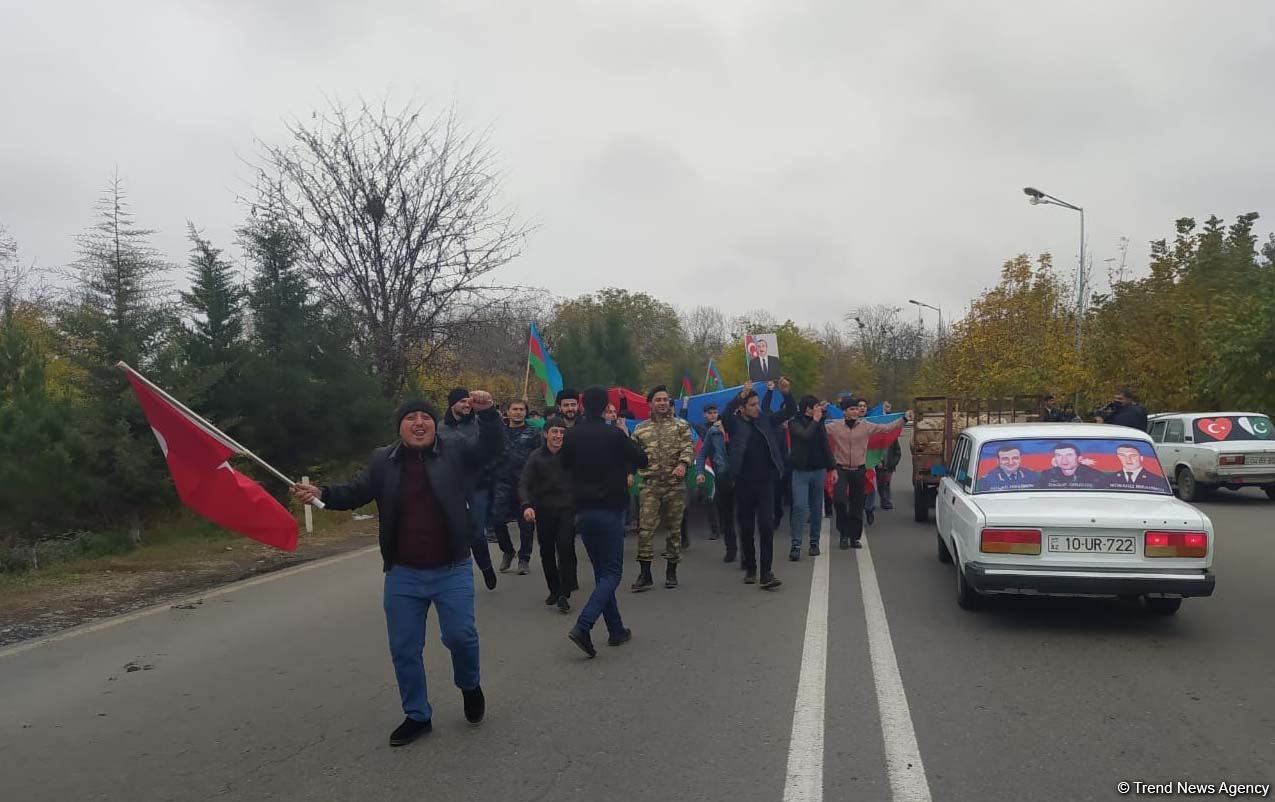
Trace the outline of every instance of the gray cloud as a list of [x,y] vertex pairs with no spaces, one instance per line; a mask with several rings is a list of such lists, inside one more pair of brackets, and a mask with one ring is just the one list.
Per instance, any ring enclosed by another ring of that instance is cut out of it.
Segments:
[[113,4],[31,3],[6,10],[0,101],[7,120],[0,134],[0,216],[28,258],[55,265],[73,259],[74,236],[92,221],[92,204],[116,165],[125,177],[140,223],[160,230],[156,243],[175,263],[185,261],[184,224],[189,218],[226,248],[244,212],[234,199],[247,188],[254,138],[278,141],[285,117],[305,116],[327,97],[453,104],[474,128],[488,128],[507,174],[506,197],[539,227],[524,256],[506,275],[567,296],[613,284],[653,292],[683,307],[709,302],[732,314],[762,305],[806,324],[834,320],[859,303],[904,303],[915,295],[955,312],[995,280],[1000,263],[1018,252],[1050,250],[1063,269],[1076,261],[1076,215],[1027,205],[1019,189],[1028,183],[1087,207],[1096,265],[1114,254],[1119,236],[1130,237],[1132,266],[1144,266],[1147,240],[1169,235],[1174,217],[1263,211],[1275,173],[1269,142],[1275,115],[1267,94],[1275,49],[1275,10],[1266,2],[912,3],[905,7],[838,2],[442,2],[154,2],[123,0]]

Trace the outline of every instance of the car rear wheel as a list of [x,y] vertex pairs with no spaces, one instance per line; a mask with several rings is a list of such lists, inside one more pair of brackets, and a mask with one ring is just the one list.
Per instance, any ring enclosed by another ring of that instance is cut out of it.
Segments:
[[928,521],[929,517],[929,490],[928,486],[922,483],[914,482],[914,517],[915,521],[924,523]]
[[1176,480],[1179,499],[1190,502],[1202,500],[1207,494],[1207,488],[1198,482],[1189,468],[1183,466],[1178,469]]
[[952,556],[955,563],[957,604],[964,610],[973,610],[979,608],[981,601],[981,596],[967,583],[962,565],[956,554]]
[[1177,613],[1182,603],[1182,598],[1145,597],[1144,602],[1147,610],[1154,613],[1165,615],[1172,615]]
[[941,534],[936,532],[937,544],[937,554],[939,562],[945,564],[951,564],[953,560],[952,556],[945,543]]
[[1265,492],[1269,499],[1275,500],[1275,486],[1268,486],[1263,488]]

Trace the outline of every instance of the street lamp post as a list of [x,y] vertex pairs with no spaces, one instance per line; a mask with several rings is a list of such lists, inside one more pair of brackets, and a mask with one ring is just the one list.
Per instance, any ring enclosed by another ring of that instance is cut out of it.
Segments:
[[936,311],[938,314],[938,336],[941,343],[943,333],[943,324],[942,311],[940,307],[909,298],[908,302],[919,307],[924,307]]
[[1075,347],[1078,355],[1081,349],[1082,320],[1083,322],[1086,276],[1085,253],[1085,217],[1083,208],[1042,192],[1034,187],[1026,187],[1022,190],[1029,198],[1029,202],[1033,205],[1054,205],[1079,212],[1080,219],[1080,238],[1079,261]]

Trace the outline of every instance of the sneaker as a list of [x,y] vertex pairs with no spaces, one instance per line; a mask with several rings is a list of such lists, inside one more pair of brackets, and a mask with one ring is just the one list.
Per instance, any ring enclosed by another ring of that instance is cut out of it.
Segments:
[[409,717],[404,720],[402,724],[391,733],[390,740],[390,745],[394,747],[407,745],[419,737],[432,732],[432,724],[431,720],[418,721]]
[[850,540],[847,536],[840,537],[839,548],[845,550],[850,548]]
[[546,598],[544,604],[547,606],[552,606],[556,604],[559,597],[556,593],[551,592]]
[[614,647],[619,646],[630,641],[632,636],[631,630],[625,627],[619,635],[613,635],[608,638],[608,646]]
[[862,544],[860,540],[854,540],[850,542],[850,547],[856,549],[862,549]]
[[821,555],[820,546],[816,543],[812,543],[809,548],[809,555],[813,557]]
[[485,714],[485,697],[480,686],[473,689],[467,690],[462,690],[464,711],[466,719],[469,723],[474,724],[480,723],[483,719]]
[[881,509],[886,510],[893,510],[895,506],[891,503],[882,503]]
[[520,559],[518,564],[517,575],[527,575],[529,572],[529,561],[524,559]]
[[574,628],[568,632],[568,638],[591,658],[596,657],[596,650],[591,640],[590,634],[577,628]]
[[764,590],[772,590],[782,585],[781,579],[780,581],[772,574],[767,574],[762,577],[760,588]]
[[875,510],[867,510],[866,513],[866,519],[867,525],[872,526],[875,522]]
[[746,571],[745,576],[743,580],[745,584],[757,584],[756,571]]
[[797,546],[793,546],[790,551],[788,556],[789,560],[795,562],[800,560],[800,548]]
[[509,571],[515,555],[511,552],[509,553],[503,553],[499,569],[500,573],[505,573]]
[[497,574],[491,567],[482,570],[485,584],[488,590],[494,590],[497,585]]
[[571,608],[570,606],[568,597],[564,596],[559,596],[556,600],[557,607],[560,613],[565,614],[569,613]]

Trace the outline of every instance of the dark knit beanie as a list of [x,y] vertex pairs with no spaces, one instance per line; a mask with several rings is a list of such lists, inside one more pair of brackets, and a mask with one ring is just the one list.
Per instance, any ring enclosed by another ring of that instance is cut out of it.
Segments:
[[448,407],[449,409],[459,402],[469,397],[471,393],[467,388],[458,387],[451,390],[448,395]]
[[586,416],[592,418],[601,418],[609,401],[609,396],[607,390],[601,387],[596,386],[587,388],[583,394],[583,404]]
[[423,412],[434,420],[437,425],[438,419],[438,413],[428,402],[420,399],[411,399],[400,404],[397,410],[396,425],[401,424],[404,418],[415,412]]

